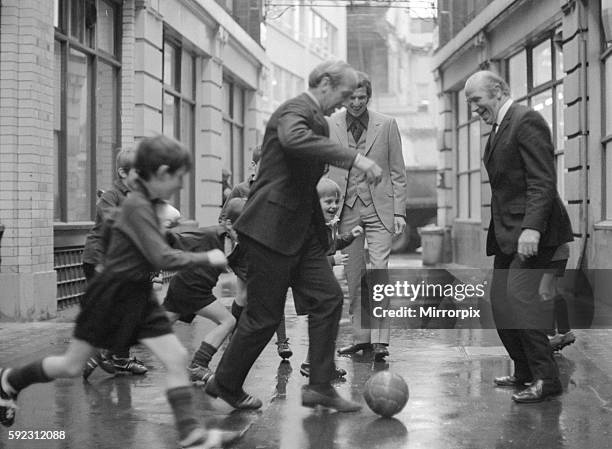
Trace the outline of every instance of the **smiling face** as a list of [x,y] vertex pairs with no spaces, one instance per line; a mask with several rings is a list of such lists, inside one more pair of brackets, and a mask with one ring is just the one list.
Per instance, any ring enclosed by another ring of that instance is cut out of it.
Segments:
[[348,113],[355,117],[359,117],[366,109],[369,102],[369,98],[365,87],[360,87],[353,91],[347,102],[346,106]]
[[500,87],[496,85],[491,86],[486,79],[479,77],[475,77],[469,79],[465,87],[465,93],[467,101],[470,106],[472,111],[478,114],[485,123],[492,125],[496,121],[499,109],[502,106],[506,99],[502,92]]
[[340,199],[338,195],[334,194],[326,194],[320,197],[320,204],[322,209],[325,222],[328,222],[335,218],[339,208],[339,203]]

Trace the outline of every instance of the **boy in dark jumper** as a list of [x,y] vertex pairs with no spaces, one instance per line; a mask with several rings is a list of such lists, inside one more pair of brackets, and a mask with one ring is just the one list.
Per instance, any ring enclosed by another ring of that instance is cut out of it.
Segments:
[[[206,383],[212,374],[208,364],[219,347],[234,328],[236,321],[232,314],[217,299],[212,292],[220,276],[225,270],[219,267],[207,266],[198,266],[183,269],[176,273],[172,278],[163,304],[172,323],[180,320],[189,323],[198,315],[209,319],[218,325],[204,337],[199,348],[196,352],[188,369],[191,381],[197,384]],[[231,225],[239,216],[246,200],[239,198],[232,198],[227,202],[224,217],[219,225],[181,233],[168,233],[167,237],[172,246],[187,251],[208,251],[214,249],[223,250],[227,247],[232,248],[236,242],[236,234]]]
[[[88,233],[85,242],[83,254],[83,271],[88,285],[90,284],[95,274],[101,271],[107,246],[105,235],[105,224],[117,211],[124,201],[130,189],[128,182],[129,174],[134,162],[134,151],[130,149],[121,149],[116,157],[117,178],[114,182],[112,188],[102,192],[96,204],[96,212],[95,223]],[[146,374],[147,370],[143,363],[134,357],[129,357],[129,349],[125,348],[115,354],[111,354],[106,351],[101,351],[89,359],[83,371],[83,376],[86,380],[99,364],[108,373]]]
[[[329,262],[332,267],[338,265],[344,265],[349,257],[345,254],[337,252],[351,244],[355,238],[363,233],[363,228],[360,226],[355,226],[348,234],[340,234],[338,230],[339,226],[339,220],[336,215],[338,211],[341,194],[340,188],[336,182],[326,177],[322,177],[317,185],[317,191],[327,228],[328,236],[328,249],[327,253]],[[300,372],[304,377],[309,377],[310,373],[310,350],[306,359],[301,365]],[[346,374],[346,370],[339,368],[335,368],[335,379],[343,378]],[[299,316],[309,312],[298,307],[298,303],[296,301],[296,311]]]
[[212,430],[206,431],[197,421],[193,405],[193,390],[187,374],[187,352],[175,335],[164,310],[152,296],[151,275],[163,269],[174,270],[196,265],[226,266],[226,258],[220,250],[214,250],[203,253],[192,253],[173,249],[166,243],[154,206],[182,189],[184,175],[192,165],[189,151],[177,141],[165,136],[157,136],[141,140],[136,152],[134,168],[138,176],[131,194],[126,199],[110,231],[110,241],[105,257],[104,270],[93,279],[86,292],[81,311],[76,320],[74,337],[65,353],[58,356],[50,356],[18,368],[0,368],[0,423],[7,426],[14,424],[17,394],[32,384],[52,381],[57,378],[76,377],[80,374],[87,360],[97,348],[120,350],[140,341],[158,357],[167,370],[167,397],[174,414],[180,446],[190,448],[214,447],[236,438],[239,434]]

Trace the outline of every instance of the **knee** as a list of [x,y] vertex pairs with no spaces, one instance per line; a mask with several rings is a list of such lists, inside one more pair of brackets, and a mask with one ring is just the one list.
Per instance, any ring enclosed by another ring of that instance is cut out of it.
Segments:
[[81,364],[71,362],[67,362],[65,366],[64,367],[64,373],[66,377],[78,377],[82,372],[84,368],[85,367]]

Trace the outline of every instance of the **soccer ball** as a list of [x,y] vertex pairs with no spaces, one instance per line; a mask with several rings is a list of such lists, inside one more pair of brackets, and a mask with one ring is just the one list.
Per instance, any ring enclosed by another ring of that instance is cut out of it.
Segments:
[[390,417],[401,411],[407,402],[409,397],[409,392],[407,384],[402,377],[389,371],[382,371],[375,374],[368,379],[365,385],[364,397],[367,404],[372,411],[384,417]]

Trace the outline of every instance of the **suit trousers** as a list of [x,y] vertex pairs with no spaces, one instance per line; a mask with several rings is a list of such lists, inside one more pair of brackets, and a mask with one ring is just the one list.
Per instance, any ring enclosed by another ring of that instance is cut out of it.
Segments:
[[350,307],[349,312],[352,316],[353,337],[354,343],[364,343],[368,342],[388,344],[390,339],[390,322],[389,318],[376,320],[370,317],[370,329],[362,327],[362,312],[367,312],[361,308],[361,287],[362,277],[366,269],[364,243],[367,239],[369,256],[372,269],[387,270],[393,235],[383,224],[376,211],[373,203],[367,206],[358,197],[353,206],[344,205],[341,213],[340,232],[346,233],[356,226],[361,225],[364,229],[364,234],[356,238],[343,252],[349,256],[345,267],[350,299]]
[[309,316],[310,384],[329,384],[333,374],[335,345],[341,313],[343,294],[327,259],[326,252],[311,226],[303,246],[297,254],[289,256],[278,253],[243,235],[239,237],[248,254],[247,295],[247,306],[227,347],[216,371],[216,380],[222,387],[234,392],[239,392],[253,364],[273,335],[284,313],[287,290],[291,286],[294,299]]
[[550,305],[551,301],[545,302],[541,301],[538,291],[543,272],[550,267],[550,262],[556,248],[541,248],[537,256],[521,261],[516,253],[511,255],[501,254],[496,255],[494,261],[494,270],[491,291],[491,302],[493,315],[499,336],[514,364],[514,374],[517,378],[526,380],[542,379],[546,382],[558,380],[559,373],[548,338],[544,329],[548,326],[552,312]]

